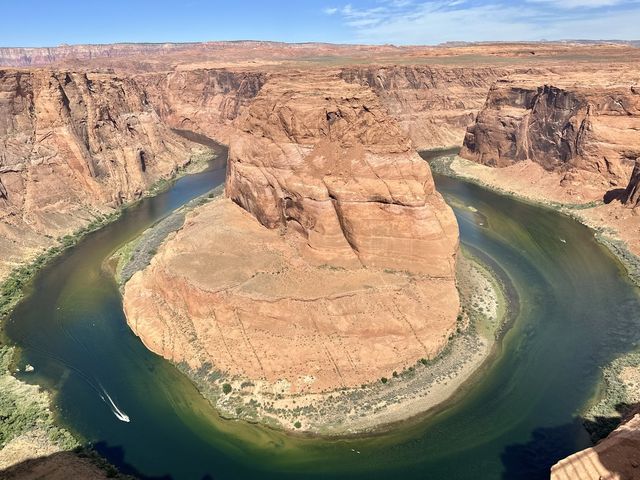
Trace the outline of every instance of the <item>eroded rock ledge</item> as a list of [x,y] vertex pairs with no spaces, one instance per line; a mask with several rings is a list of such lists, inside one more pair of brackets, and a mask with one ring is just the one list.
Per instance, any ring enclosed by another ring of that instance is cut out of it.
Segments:
[[640,461],[640,414],[636,413],[632,418],[612,432],[609,436],[594,446],[576,453],[560,461],[551,468],[551,480],[568,480],[633,479],[638,478]]
[[172,175],[178,167],[187,163],[196,145],[176,135],[160,119],[140,86],[131,79],[111,73],[93,73],[43,69],[25,70],[0,70],[0,278],[4,277],[14,265],[21,263],[32,254],[54,244],[57,237],[71,233],[103,214],[112,212],[122,204],[139,197],[158,180]]
[[[124,302],[128,323],[150,349],[186,368],[215,387],[245,393],[246,406],[234,412],[241,417],[254,403],[301,399],[303,394],[313,402],[340,389],[357,389],[439,355],[456,329],[459,303],[455,282],[455,260],[458,244],[457,224],[452,212],[435,190],[430,171],[370,89],[344,81],[327,73],[304,73],[271,78],[236,123],[238,133],[231,137],[226,197],[196,209],[187,218],[184,227],[161,247],[148,268],[135,274],[125,287]],[[281,427],[294,428],[284,413],[272,417]],[[216,404],[223,410],[229,397],[219,393]],[[296,409],[295,402],[279,406],[283,412]],[[318,425],[300,424],[297,428],[312,429]]]
[[529,161],[537,163],[547,170],[565,173],[562,181],[568,184],[581,182],[606,191],[607,187],[626,186],[632,166],[640,151],[640,143],[637,132],[640,127],[640,98],[634,85],[639,81],[637,75],[627,70],[612,69],[589,73],[537,76],[514,76],[497,82],[491,89],[484,107],[478,115],[476,123],[468,129],[461,155],[489,166],[505,167],[515,163]]

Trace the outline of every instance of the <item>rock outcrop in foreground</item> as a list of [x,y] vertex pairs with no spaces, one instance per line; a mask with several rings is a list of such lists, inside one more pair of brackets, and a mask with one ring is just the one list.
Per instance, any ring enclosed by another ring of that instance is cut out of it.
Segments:
[[[317,395],[379,381],[441,351],[455,330],[459,304],[454,275],[458,236],[454,215],[434,188],[430,171],[370,90],[325,74],[305,74],[271,78],[236,123],[238,133],[231,137],[226,197],[200,207],[189,215],[183,228],[163,245],[149,267],[133,276],[125,288],[124,303],[129,325],[151,350],[208,378],[211,385],[220,388],[223,381],[232,384],[233,394],[216,396],[217,406],[226,413],[247,417],[256,398],[265,409],[278,398],[296,398],[299,406],[305,405],[303,395]],[[268,412],[283,426],[285,416],[295,405]],[[243,406],[230,412],[231,396],[240,394]]]
[[159,178],[171,175],[179,166],[188,162],[194,145],[173,133],[160,119],[140,87],[130,79],[111,74],[42,70],[0,70],[0,256],[4,261],[0,266],[0,277],[31,252],[53,244],[53,238],[70,233],[126,202],[137,198]]
[[636,134],[640,127],[640,96],[634,84],[637,80],[621,72],[582,72],[578,75],[550,75],[542,78],[515,76],[497,82],[490,92],[483,110],[479,113],[475,124],[468,130],[461,155],[489,166],[504,167],[518,162],[533,161],[550,171],[568,172],[565,181],[569,182],[583,178],[593,186],[604,188],[615,186],[626,186],[633,163],[640,151],[640,137]]
[[562,460],[552,467],[551,474],[551,480],[599,480],[603,479],[620,480],[630,480],[640,478],[640,414],[637,414],[627,422],[619,427],[606,438],[593,447],[578,452]]

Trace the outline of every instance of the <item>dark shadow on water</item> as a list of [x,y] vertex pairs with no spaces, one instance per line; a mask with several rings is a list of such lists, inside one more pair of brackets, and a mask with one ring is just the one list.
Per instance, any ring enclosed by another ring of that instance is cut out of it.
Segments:
[[103,458],[107,458],[111,464],[115,465],[120,472],[134,477],[141,480],[172,480],[171,475],[151,476],[144,475],[126,462],[124,458],[125,456],[125,450],[120,446],[115,446],[111,447],[104,442],[99,442],[93,445],[93,449]]
[[[629,418],[640,410],[640,404],[629,404],[624,403],[616,405],[616,410],[620,413],[620,417],[597,417],[593,419],[585,419],[577,416],[571,423],[557,427],[541,428],[534,430],[531,436],[531,440],[523,444],[516,444],[506,447],[501,455],[501,459],[504,467],[503,480],[528,479],[526,480],[549,479],[551,467],[560,460],[576,452],[575,448],[567,444],[566,438],[577,438],[581,429],[586,430],[594,443],[605,437],[620,425],[621,421]],[[612,472],[620,471],[620,465],[611,463],[607,458],[600,457],[601,463]],[[640,454],[640,441],[636,448]],[[623,475],[619,478],[631,478]]]
[[[0,471],[0,479],[5,480],[39,479],[64,480],[70,479],[77,480],[115,479],[124,480],[172,480],[172,475],[151,476],[145,475],[126,463],[124,459],[124,450],[121,446],[111,447],[103,442],[99,442],[90,449],[81,447],[71,451],[65,451],[24,461]],[[206,473],[200,480],[214,480],[214,476]],[[109,462],[103,460],[109,457]]]
[[220,143],[209,137],[197,132],[189,130],[183,129],[172,129],[173,132],[193,142],[215,149],[220,149]]
[[546,428],[540,428],[533,431],[531,440],[524,444],[517,444],[506,447],[501,455],[501,459],[504,467],[503,480],[519,480],[523,479],[532,480],[543,479],[548,480],[551,466],[563,458],[575,452],[566,446],[565,438],[573,438],[577,429],[584,428],[579,418],[572,423],[556,427]]
[[5,480],[39,479],[62,480],[70,479],[79,480],[92,480],[111,479],[128,480],[136,478],[131,476],[123,474],[93,451],[81,448],[71,451],[64,451],[23,461],[0,471],[0,479]]
[[622,198],[626,190],[623,188],[618,188],[607,191],[604,195],[603,200],[605,204],[609,204],[614,201],[617,200],[622,200]]

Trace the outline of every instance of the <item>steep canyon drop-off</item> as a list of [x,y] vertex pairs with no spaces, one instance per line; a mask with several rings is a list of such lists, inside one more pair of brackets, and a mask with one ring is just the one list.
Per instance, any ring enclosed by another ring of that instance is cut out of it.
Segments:
[[[456,145],[464,139],[463,156],[499,168],[488,174],[501,187],[512,171],[519,177],[510,189],[527,191],[535,173],[548,197],[581,202],[602,198],[606,192],[619,190],[617,200],[589,212],[606,225],[613,225],[636,253],[633,237],[638,227],[633,207],[637,204],[637,170],[631,173],[638,154],[638,80],[628,62],[637,67],[637,50],[619,46],[575,47],[582,55],[609,58],[610,65],[600,66],[593,83],[570,80],[594,70],[588,58],[569,69],[553,57],[574,54],[566,45],[551,48],[535,45],[539,57],[522,62],[523,46],[489,46],[435,51],[427,49],[356,48],[364,66],[335,68],[305,64],[301,48],[262,45],[272,55],[265,65],[255,65],[254,44],[225,46],[208,44],[218,58],[216,62],[196,47],[179,51],[191,64],[154,47],[148,59],[140,59],[141,46],[69,52],[3,52],[6,64],[66,62],[52,69],[4,70],[0,75],[5,124],[1,125],[0,200],[7,207],[2,214],[4,272],[93,218],[139,196],[158,178],[170,175],[197,146],[171,132],[171,128],[198,132],[231,145],[227,197],[192,214],[181,232],[167,242],[153,264],[126,288],[146,288],[168,310],[190,313],[174,325],[150,326],[130,322],[151,348],[174,360],[188,358],[196,363],[212,359],[206,342],[192,342],[193,338],[209,338],[213,332],[181,331],[175,326],[207,313],[200,310],[214,296],[223,297],[227,315],[222,321],[234,322],[247,356],[243,361],[216,360],[237,375],[258,369],[266,381],[295,373],[278,370],[279,361],[255,354],[241,317],[234,314],[239,297],[270,317],[274,293],[293,280],[300,287],[295,300],[321,304],[324,311],[345,319],[343,300],[330,289],[309,297],[309,285],[318,290],[319,277],[342,292],[351,290],[365,315],[373,297],[396,320],[428,303],[441,313],[433,335],[416,332],[411,320],[391,332],[361,332],[366,341],[391,335],[402,345],[408,337],[416,348],[401,352],[406,356],[363,369],[343,378],[352,365],[335,365],[330,353],[321,359],[326,377],[303,375],[279,387],[320,391],[369,379],[423,351],[431,355],[441,348],[452,328],[457,302],[450,263],[456,243],[451,214],[433,188],[428,169],[418,164],[412,149]],[[187,234],[191,229],[211,240],[209,255],[222,265],[234,265],[222,282],[207,272],[171,291],[162,288],[162,276],[198,272],[202,245]],[[373,55],[420,64],[420,55],[444,57],[443,64],[460,55],[459,65],[368,66]],[[380,246],[380,226],[369,220],[380,213],[410,220]],[[426,252],[414,248],[413,257],[396,260],[393,251],[405,251],[407,245],[433,246]],[[439,287],[449,292],[443,304],[430,297]],[[481,66],[468,67],[463,55],[476,55]],[[170,348],[163,340],[162,329],[174,329]],[[258,324],[253,331],[272,342],[269,331]],[[126,299],[142,316],[148,306]],[[273,246],[259,255],[245,255],[263,245]],[[317,50],[336,55],[332,47],[316,46]],[[194,259],[193,263],[174,261],[177,255]],[[236,243],[251,231],[247,246]],[[226,221],[227,231],[212,226]],[[153,286],[151,271],[161,280]],[[358,340],[355,350],[369,347]],[[194,302],[184,300],[197,291]],[[327,333],[313,324],[312,331]]]

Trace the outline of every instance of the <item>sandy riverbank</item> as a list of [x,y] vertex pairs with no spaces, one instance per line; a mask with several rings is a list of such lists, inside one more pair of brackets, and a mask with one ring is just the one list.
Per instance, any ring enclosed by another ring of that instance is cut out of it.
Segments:
[[640,214],[635,209],[627,208],[616,199],[605,204],[604,193],[572,183],[562,182],[563,174],[556,172],[548,172],[535,162],[521,162],[508,167],[500,168],[489,167],[467,160],[455,155],[440,158],[435,162],[434,167],[454,176],[480,185],[502,194],[508,195],[523,201],[547,207],[569,216],[593,230],[599,242],[606,246],[621,262],[627,269],[629,275],[636,284],[640,285]]

